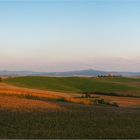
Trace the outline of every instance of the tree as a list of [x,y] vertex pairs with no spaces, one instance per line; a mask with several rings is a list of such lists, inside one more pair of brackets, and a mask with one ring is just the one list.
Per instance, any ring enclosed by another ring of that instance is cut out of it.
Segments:
[[82,87],[81,89],[82,93],[83,95],[84,93],[84,97],[87,98],[91,98],[92,89],[92,85],[89,83],[85,83]]
[[2,78],[0,76],[0,82],[2,82]]

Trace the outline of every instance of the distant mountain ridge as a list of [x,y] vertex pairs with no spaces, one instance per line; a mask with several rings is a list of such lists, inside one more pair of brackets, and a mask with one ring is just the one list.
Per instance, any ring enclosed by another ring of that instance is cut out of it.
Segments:
[[115,75],[121,75],[127,77],[135,77],[140,76],[140,72],[117,72],[109,71],[111,72],[97,70],[91,69],[87,69],[89,70],[82,70],[72,71],[56,72],[42,72],[26,71],[9,71],[3,70],[5,71],[0,71],[0,76],[60,76],[64,77],[75,76],[93,77],[95,77],[99,75],[106,75],[110,74]]
[[89,69],[87,70],[81,70],[77,71],[79,70],[75,71],[71,71],[59,72],[54,72],[48,73],[48,75],[61,76],[92,76],[105,75],[107,74],[107,72],[94,70],[93,69]]

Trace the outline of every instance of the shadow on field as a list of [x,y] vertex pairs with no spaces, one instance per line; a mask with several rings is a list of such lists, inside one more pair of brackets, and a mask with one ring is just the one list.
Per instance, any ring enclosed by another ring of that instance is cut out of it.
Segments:
[[52,138],[50,139],[59,138],[79,138],[79,139],[83,138],[87,139],[88,138],[140,138],[140,120],[139,118],[140,114],[140,110],[138,109],[121,108],[98,106],[100,105],[93,106],[77,105],[70,103],[59,103],[64,106],[68,109],[65,111],[57,111],[53,112],[49,111],[40,111],[26,112],[22,112],[14,111],[14,112],[6,110],[0,110],[0,138]]

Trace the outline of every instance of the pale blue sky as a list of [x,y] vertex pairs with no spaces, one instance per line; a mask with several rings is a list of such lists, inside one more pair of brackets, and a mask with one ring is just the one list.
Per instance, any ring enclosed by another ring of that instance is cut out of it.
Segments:
[[124,0],[125,1],[109,0],[68,0],[0,0],[0,70],[6,69],[9,70],[24,70],[47,71],[57,71],[74,70],[91,68],[96,69],[104,70],[127,71],[140,71],[140,1]]

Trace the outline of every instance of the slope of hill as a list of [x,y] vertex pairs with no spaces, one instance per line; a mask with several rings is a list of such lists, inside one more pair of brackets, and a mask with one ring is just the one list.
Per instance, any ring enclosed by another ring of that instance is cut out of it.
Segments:
[[39,89],[56,91],[65,92],[77,92],[75,93],[89,92],[96,93],[94,92],[105,94],[109,94],[125,96],[135,96],[140,97],[140,79],[126,78],[119,77],[117,78],[100,78],[74,77],[48,77],[29,76],[25,77],[21,77],[11,78],[4,80],[4,82],[12,84],[18,86],[30,88]]
[[[51,92],[53,97],[54,92],[39,90],[31,89],[27,89],[30,88],[45,89],[64,91],[74,91],[80,92],[85,90],[88,91],[116,91],[117,95],[120,94],[122,96],[129,93],[132,96],[134,92],[136,97],[140,95],[140,79],[124,78],[120,77],[116,78],[92,78],[70,77],[41,77],[22,77],[10,78],[3,81],[9,83],[14,85],[10,85],[4,83],[0,83],[0,89],[2,90],[8,88],[7,95],[2,91],[0,94],[0,138],[3,139],[48,139],[62,138],[65,139],[103,139],[114,139],[112,138],[121,139],[136,139],[140,138],[140,116],[140,102],[140,98],[123,97],[109,96],[111,100],[117,101],[121,106],[118,107],[105,104],[96,104],[88,105],[69,103],[64,101],[58,100],[48,100],[48,96]],[[38,97],[42,96],[43,98],[37,98],[36,92],[39,91]],[[33,96],[23,96],[23,92],[28,95],[29,94]],[[29,88],[24,88],[13,86],[16,85]],[[13,96],[14,92],[16,95],[19,94],[22,96]],[[57,92],[57,95],[61,95],[61,92]],[[102,95],[107,99],[109,97]],[[44,100],[46,94],[47,99]],[[65,92],[65,94],[71,94]],[[86,98],[80,98],[84,100]]]

